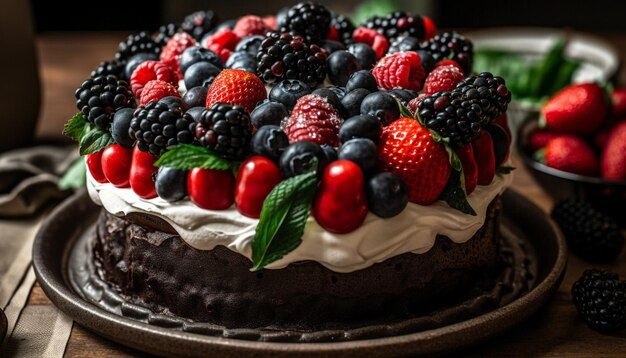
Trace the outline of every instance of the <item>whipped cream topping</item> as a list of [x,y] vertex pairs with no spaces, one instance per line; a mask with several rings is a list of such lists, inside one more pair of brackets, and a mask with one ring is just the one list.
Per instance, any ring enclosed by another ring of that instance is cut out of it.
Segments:
[[[445,235],[456,243],[462,243],[470,239],[484,223],[488,204],[512,182],[512,175],[496,176],[489,186],[478,186],[467,199],[476,212],[476,216],[468,215],[450,207],[440,200],[426,207],[410,202],[403,212],[389,219],[382,219],[369,212],[362,226],[347,234],[334,234],[325,230],[310,216],[307,222],[301,245],[281,259],[268,265],[266,269],[279,269],[296,262],[308,260],[318,262],[330,270],[343,273],[356,271],[401,254],[409,252],[417,254],[425,253],[433,247],[437,235]],[[251,259],[251,244],[258,220],[242,216],[234,205],[226,210],[216,211],[199,208],[188,200],[170,203],[160,198],[142,199],[130,189],[118,188],[109,183],[99,183],[87,172],[87,189],[92,200],[113,215],[121,216],[134,212],[154,215],[168,222],[188,245],[200,250],[211,250],[219,244]]]

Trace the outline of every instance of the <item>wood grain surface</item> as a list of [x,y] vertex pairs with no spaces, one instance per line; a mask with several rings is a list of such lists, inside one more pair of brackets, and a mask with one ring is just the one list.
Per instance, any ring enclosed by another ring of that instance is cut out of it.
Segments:
[[[593,357],[626,357],[626,332],[613,335],[601,334],[591,330],[578,318],[570,297],[570,287],[585,269],[592,267],[606,268],[618,272],[622,277],[626,277],[626,250],[612,265],[592,265],[570,254],[566,276],[557,293],[550,303],[530,319],[514,329],[480,345],[458,353],[464,356],[481,357],[485,356]],[[43,100],[37,134],[40,139],[59,138],[64,122],[76,112],[74,91],[100,61],[113,58],[118,43],[125,38],[125,34],[113,33],[81,34],[47,34],[39,37],[38,45],[43,91]],[[66,351],[66,357],[144,357],[148,355],[106,340],[75,324]],[[518,159],[513,155],[513,164],[517,169],[514,174],[513,188],[527,197],[545,211],[549,211],[554,203],[530,177]],[[619,50],[621,58],[626,58],[626,35],[612,34],[602,36]],[[39,286],[35,285],[28,301],[28,305],[47,305],[51,304]],[[618,84],[626,85],[626,72],[622,68],[615,79]]]

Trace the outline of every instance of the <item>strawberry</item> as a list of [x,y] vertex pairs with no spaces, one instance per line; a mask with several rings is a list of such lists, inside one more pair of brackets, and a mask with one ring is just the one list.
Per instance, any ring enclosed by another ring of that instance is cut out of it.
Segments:
[[107,181],[106,177],[103,172],[101,160],[103,152],[102,150],[92,154],[88,154],[86,157],[86,161],[87,167],[92,176],[97,182],[102,183],[106,183]]
[[341,120],[333,106],[323,97],[313,94],[309,94],[298,99],[290,116],[285,122],[283,126],[291,144],[300,141],[308,141],[316,143],[320,145],[327,144],[333,147],[337,147],[339,143],[339,137],[338,137]]
[[231,170],[204,169],[198,168],[194,168],[189,172],[187,180],[187,188],[190,200],[200,207],[205,209],[214,210],[223,210],[228,208],[234,203],[234,195],[235,179]]
[[603,88],[594,83],[584,83],[571,85],[561,90],[548,100],[542,109],[542,115],[545,120],[545,127],[558,132],[576,134],[591,134],[602,124],[607,116],[609,110]]
[[622,119],[626,118],[626,88],[614,88],[611,94],[612,107],[612,114],[615,119]]
[[420,40],[425,41],[426,41],[430,39],[436,35],[437,33],[437,29],[435,23],[429,18],[425,16],[422,16],[425,31],[424,38]]
[[135,147],[132,154],[132,158],[129,181],[132,190],[140,197],[146,199],[150,199],[157,196],[155,185],[155,180],[158,169],[154,164],[158,158],[148,152],[143,152],[137,147]]
[[450,91],[455,88],[457,83],[463,81],[464,75],[459,66],[445,65],[447,66],[438,66],[427,76],[424,85],[424,95],[429,96],[437,92]]
[[241,17],[236,23],[233,32],[240,38],[253,35],[264,35],[271,30],[262,18],[258,16],[252,15],[248,15]]
[[455,151],[461,161],[464,175],[466,195],[469,195],[473,192],[477,185],[478,179],[478,166],[474,156],[472,144],[470,143],[461,148],[455,150]]
[[129,187],[129,183],[132,159],[132,149],[127,149],[118,144],[112,144],[103,150],[101,162],[102,162],[102,169],[106,179],[116,187],[125,188]]
[[263,205],[265,199],[276,185],[282,180],[278,166],[268,158],[261,156],[254,156],[249,158],[241,164],[238,172],[235,189],[235,202],[240,213],[246,216],[254,218],[259,218]]
[[512,134],[509,125],[508,120],[508,116],[506,112],[505,111],[502,115],[495,119],[495,123],[503,128],[507,134],[509,138],[509,140],[512,140]]
[[553,139],[562,135],[562,134],[557,133],[544,129],[537,129],[530,134],[527,141],[526,145],[529,151],[534,152],[540,149],[545,147],[549,141]]
[[421,90],[421,83],[425,76],[425,71],[421,64],[421,60],[420,55],[412,51],[407,51],[390,54],[382,58],[375,66],[372,71],[373,74],[379,87],[390,90],[396,88],[402,88],[417,91]]
[[171,96],[180,97],[180,95],[176,87],[170,83],[159,80],[152,80],[145,84],[141,92],[140,105],[144,106],[151,101],[158,101],[165,97]]
[[206,108],[211,108],[212,105],[219,102],[242,106],[249,114],[254,109],[257,103],[267,98],[267,94],[266,89],[262,81],[254,74],[243,70],[231,69],[225,69],[215,78],[208,91],[206,99]]
[[359,166],[353,162],[348,160],[338,160],[333,162],[326,167],[322,176],[321,182],[313,202],[312,213],[318,224],[328,231],[335,233],[342,234],[348,233],[358,228],[363,222],[368,212],[364,181],[364,176]]
[[171,84],[177,88],[178,86],[178,77],[175,71],[173,70],[167,65],[158,61],[145,61],[138,66],[132,74],[130,81],[131,87],[135,98],[141,98],[141,94],[145,86],[149,81],[156,80],[160,80]]
[[167,65],[178,74],[178,78],[182,79],[183,75],[180,66],[180,57],[186,48],[196,45],[196,42],[193,37],[185,32],[178,32],[171,37],[161,51],[160,58],[161,62]]
[[409,200],[420,205],[429,205],[437,199],[446,185],[452,169],[449,163],[449,158],[444,146],[433,139],[429,130],[421,125],[418,121],[410,118],[402,117],[383,129],[379,145],[379,159],[381,170],[391,172],[401,177],[409,189]]
[[567,172],[583,175],[588,175],[592,176],[597,174],[598,170],[598,161],[591,147],[582,139],[574,135],[561,135],[549,141],[544,149],[539,151],[535,155],[539,161],[550,167]]
[[608,137],[601,155],[601,173],[603,178],[609,180],[626,180],[626,121],[621,121],[614,126]]
[[478,178],[477,185],[489,185],[492,181],[495,175],[496,165],[496,161],[493,143],[491,136],[487,130],[483,130],[477,138],[472,143],[474,157],[477,164],[478,172]]

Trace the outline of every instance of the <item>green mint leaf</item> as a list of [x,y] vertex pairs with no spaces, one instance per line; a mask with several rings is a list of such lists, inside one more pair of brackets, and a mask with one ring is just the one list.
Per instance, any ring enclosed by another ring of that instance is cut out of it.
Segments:
[[462,170],[460,171],[453,170],[444,189],[438,199],[446,202],[449,206],[466,214],[476,216],[477,214],[468,202],[466,192],[464,186],[464,174]]
[[181,170],[189,170],[195,168],[211,169],[226,170],[231,168],[232,164],[228,161],[218,156],[210,151],[205,147],[188,144],[179,144],[172,147],[158,159],[154,166],[160,167],[162,166],[169,167]]
[[414,118],[416,117],[408,110],[408,108],[403,105],[402,102],[395,97],[393,97],[396,101],[398,106],[401,117]]
[[84,115],[80,112],[75,115],[65,124],[63,132],[66,135],[78,142],[80,142],[85,133],[90,129],[90,123],[86,121]]
[[278,260],[299,246],[310,211],[317,183],[316,169],[310,172],[286,179],[277,185],[270,193],[264,202],[254,239],[252,241],[252,254],[253,266],[250,271],[258,271],[274,261]]
[[114,143],[113,139],[110,133],[96,127],[94,127],[85,132],[80,140],[79,145],[79,149],[80,155],[83,155],[95,153],[101,150]]
[[86,185],[86,165],[84,161],[84,158],[80,157],[71,165],[61,178],[58,185],[61,190],[76,189]]

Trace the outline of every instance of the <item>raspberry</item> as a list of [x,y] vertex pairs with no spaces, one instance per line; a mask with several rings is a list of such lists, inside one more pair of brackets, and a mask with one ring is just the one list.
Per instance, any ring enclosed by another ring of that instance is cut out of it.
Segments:
[[454,60],[450,59],[443,59],[445,60],[441,60],[435,63],[435,67],[446,66],[452,66],[456,67],[460,70],[463,75],[464,73],[462,68],[459,64],[459,63]]
[[424,27],[425,34],[424,35],[424,40],[429,40],[437,34],[437,31],[436,26],[433,21],[429,18],[425,16],[422,16]]
[[147,83],[144,87],[140,99],[140,105],[144,106],[151,101],[157,101],[165,97],[172,96],[180,97],[177,88],[170,83],[159,80],[152,80]]
[[409,89],[415,91],[419,91],[423,80],[425,76],[425,71],[421,64],[421,57],[415,52],[407,51],[409,52],[400,52],[388,55],[381,59],[376,65],[372,71],[378,86],[389,90],[395,88],[400,88]]
[[445,66],[437,66],[427,77],[424,84],[424,94],[428,96],[437,92],[452,91],[458,83],[464,80],[464,76],[459,67],[449,65]]
[[183,78],[182,70],[181,72],[180,67],[180,57],[184,50],[189,47],[196,45],[196,41],[188,34],[184,32],[179,32],[169,39],[167,43],[163,48],[160,56],[161,62],[169,66],[176,72],[179,78]]
[[276,17],[274,16],[269,16],[262,18],[262,19],[266,26],[272,30],[276,30]]
[[136,98],[141,98],[142,91],[147,82],[154,80],[158,80],[170,83],[176,87],[178,86],[178,77],[174,71],[170,67],[163,63],[158,61],[145,61],[138,66],[133,73],[130,79],[131,88]]
[[240,40],[240,37],[231,30],[226,28],[221,30],[210,36],[205,40],[204,46],[211,50],[219,55],[223,63],[226,63],[232,52],[235,48]]
[[248,15],[240,18],[237,22],[233,30],[234,33],[240,38],[252,35],[264,35],[271,30],[265,23],[262,18],[254,15]]
[[389,42],[386,37],[375,30],[363,27],[358,27],[353,33],[352,38],[353,42],[369,44],[376,53],[378,59],[382,58],[386,54],[389,49]]
[[341,121],[332,105],[327,102],[325,98],[314,94],[310,94],[302,97],[298,100],[290,116],[283,124],[283,128],[289,139],[290,143],[301,141],[308,141],[316,143],[320,145],[327,144],[333,147],[337,147],[339,143],[338,133]]

